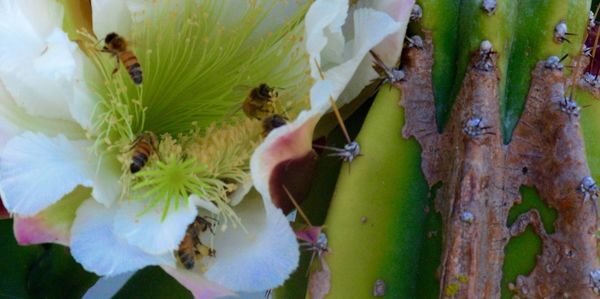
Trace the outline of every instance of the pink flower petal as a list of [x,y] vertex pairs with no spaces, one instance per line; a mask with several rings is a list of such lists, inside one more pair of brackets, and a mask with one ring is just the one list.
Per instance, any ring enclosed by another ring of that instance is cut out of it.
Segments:
[[311,244],[313,244],[317,243],[320,233],[321,235],[322,227],[320,226],[310,226],[306,228],[298,231],[296,231],[296,237],[300,240],[305,241]]
[[209,299],[236,295],[236,293],[217,284],[208,280],[202,275],[193,271],[167,266],[162,266],[163,270],[176,279],[179,283],[185,287],[193,294],[194,298],[203,299]]
[[13,225],[14,233],[18,244],[23,245],[28,245],[46,243],[56,243],[68,246],[69,240],[69,231],[58,228],[48,226],[44,219],[36,216],[30,217],[22,217],[16,216]]
[[21,245],[26,245],[46,243],[55,243],[69,246],[71,226],[75,217],[76,211],[83,201],[89,197],[89,189],[83,188],[78,188],[58,202],[49,207],[37,214],[29,217],[15,216],[14,221],[13,228],[16,240]]

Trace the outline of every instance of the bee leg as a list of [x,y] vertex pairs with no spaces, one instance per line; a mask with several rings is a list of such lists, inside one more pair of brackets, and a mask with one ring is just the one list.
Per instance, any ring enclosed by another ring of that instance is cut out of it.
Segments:
[[112,72],[112,75],[117,74],[115,73],[119,70],[120,64],[120,60],[118,56],[116,56],[116,63],[115,67]]

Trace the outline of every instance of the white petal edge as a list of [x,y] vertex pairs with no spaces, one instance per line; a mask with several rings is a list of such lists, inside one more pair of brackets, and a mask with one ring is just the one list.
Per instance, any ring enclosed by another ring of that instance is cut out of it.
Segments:
[[193,222],[198,212],[194,204],[189,199],[187,206],[181,198],[177,211],[172,204],[170,209],[164,220],[162,219],[163,209],[163,205],[159,204],[152,209],[142,214],[146,207],[146,202],[139,200],[127,200],[119,205],[113,226],[114,232],[121,238],[125,240],[130,244],[136,246],[147,253],[156,255],[161,254],[171,254],[173,250],[177,249],[186,232],[188,225]]
[[54,203],[70,192],[78,185],[90,187],[94,184],[90,177],[90,171],[95,169],[87,150],[91,145],[89,141],[69,140],[62,135],[51,137],[38,133],[26,132],[9,140],[0,157],[0,181],[1,195],[7,208],[10,212],[24,216],[29,216],[33,215]]
[[216,251],[216,258],[205,274],[208,279],[237,292],[254,292],[274,288],[281,285],[297,267],[299,259],[298,243],[293,232],[281,210],[277,209],[270,201],[263,201],[257,193],[251,194],[234,209],[241,219],[247,233],[240,228],[230,228],[224,232],[217,233],[214,238],[214,247]]
[[114,216],[116,212],[116,208],[106,208],[90,198],[79,207],[71,232],[71,254],[86,270],[102,276],[114,276],[123,273],[137,270],[150,265],[166,265],[175,266],[175,261],[171,254],[167,255],[151,255],[115,235],[113,231]]

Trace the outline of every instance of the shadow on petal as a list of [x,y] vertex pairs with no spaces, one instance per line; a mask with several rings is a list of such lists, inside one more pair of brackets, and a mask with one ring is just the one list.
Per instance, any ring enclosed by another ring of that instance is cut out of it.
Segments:
[[319,111],[303,112],[293,123],[274,130],[256,150],[251,161],[251,172],[255,188],[259,191],[264,198],[273,202],[273,204],[287,213],[293,209],[293,205],[282,188],[284,184],[299,203],[308,195],[316,163],[317,157],[312,148],[313,131],[321,115]]

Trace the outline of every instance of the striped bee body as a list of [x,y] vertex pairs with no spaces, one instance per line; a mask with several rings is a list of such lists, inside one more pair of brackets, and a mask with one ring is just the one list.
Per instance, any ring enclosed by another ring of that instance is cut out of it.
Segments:
[[286,124],[287,124],[287,120],[284,116],[277,114],[273,114],[268,116],[262,120],[263,136],[264,137],[265,137],[274,129],[282,126]]
[[133,175],[143,168],[147,162],[150,156],[154,153],[157,143],[157,138],[155,134],[151,132],[145,132],[141,134],[133,141],[131,149],[133,153],[132,154],[132,160],[130,166],[130,170]]
[[141,66],[137,58],[132,51],[127,50],[122,52],[118,53],[119,58],[127,70],[133,82],[137,85],[141,84],[143,79]]
[[273,99],[277,97],[278,95],[277,91],[273,88],[262,82],[258,87],[252,88],[242,104],[242,108],[244,112],[247,117],[261,120],[274,112]]
[[117,57],[117,64],[114,70],[113,69],[113,74],[117,72],[119,68],[119,61],[121,61],[128,72],[133,82],[137,85],[141,84],[143,80],[142,71],[141,66],[138,60],[133,51],[129,50],[127,41],[116,33],[113,32],[108,34],[105,38],[105,45],[101,51],[109,53]]
[[215,250],[203,244],[200,240],[200,234],[208,230],[212,233],[214,233],[212,228],[214,224],[204,217],[197,216],[194,222],[189,225],[176,253],[176,255],[183,266],[187,269],[193,269],[197,259],[206,256],[214,257],[216,254]]

